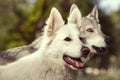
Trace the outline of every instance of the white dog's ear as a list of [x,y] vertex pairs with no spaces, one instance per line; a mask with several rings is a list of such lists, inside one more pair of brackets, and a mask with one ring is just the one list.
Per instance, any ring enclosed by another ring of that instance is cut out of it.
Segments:
[[[78,27],[82,26],[81,25],[82,17],[81,13],[77,7],[72,9],[74,11],[70,12],[68,19],[68,23],[72,23],[77,24]],[[74,4],[73,6],[75,6]]]
[[52,34],[56,32],[61,28],[59,27],[63,27],[64,23],[64,22],[61,15],[57,9],[56,8],[52,8],[50,15],[47,21],[46,22],[45,33],[50,36]]
[[68,14],[71,14],[72,13],[74,9],[78,8],[76,4],[72,4],[71,8],[70,9],[70,13]]
[[98,9],[96,4],[90,14],[89,13],[87,17],[94,17],[99,23],[98,14]]

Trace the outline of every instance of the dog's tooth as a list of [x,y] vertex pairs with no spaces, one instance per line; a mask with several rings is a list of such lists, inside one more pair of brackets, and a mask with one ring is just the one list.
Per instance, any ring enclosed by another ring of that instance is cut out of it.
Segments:
[[74,63],[74,60],[71,59],[71,62]]
[[71,58],[70,57],[66,57],[69,58],[67,59],[71,61]]
[[79,67],[79,63],[77,61],[75,65],[78,67]]
[[84,65],[85,64],[80,62],[79,65],[79,67],[83,67]]

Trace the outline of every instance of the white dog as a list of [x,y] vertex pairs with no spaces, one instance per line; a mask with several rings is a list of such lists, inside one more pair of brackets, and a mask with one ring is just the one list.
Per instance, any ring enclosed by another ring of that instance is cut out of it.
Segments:
[[[85,62],[87,62],[83,59],[87,56],[90,56],[90,49],[84,46],[79,38],[80,34],[79,29],[81,27],[76,26],[76,24],[71,24],[64,25],[64,21],[63,21],[62,17],[56,8],[52,8],[51,13],[46,23],[47,25],[45,26],[44,33],[42,37],[41,42],[40,49],[38,50],[34,53],[19,59],[18,61],[11,63],[5,66],[0,66],[0,80],[76,80],[77,72],[77,70],[83,67]],[[76,9],[73,11],[76,12]],[[80,21],[82,20],[80,19],[79,19]]]

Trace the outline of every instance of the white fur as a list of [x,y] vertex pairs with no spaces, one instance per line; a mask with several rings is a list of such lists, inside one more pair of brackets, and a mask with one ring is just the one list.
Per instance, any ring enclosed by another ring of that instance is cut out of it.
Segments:
[[[63,55],[65,54],[76,58],[80,57],[81,53],[81,49],[82,45],[83,45],[79,39],[79,35],[80,35],[78,28],[75,24],[70,24],[64,25],[64,22],[60,14],[57,10],[58,9],[53,8],[51,11],[51,13],[47,21],[47,25],[45,27],[44,33],[42,37],[41,42],[40,49],[34,53],[24,57],[15,62],[9,64],[4,66],[0,66],[0,80],[76,80],[77,74],[77,70],[74,69],[63,60]],[[69,37],[73,40],[71,41],[67,41],[63,40],[67,37]]]

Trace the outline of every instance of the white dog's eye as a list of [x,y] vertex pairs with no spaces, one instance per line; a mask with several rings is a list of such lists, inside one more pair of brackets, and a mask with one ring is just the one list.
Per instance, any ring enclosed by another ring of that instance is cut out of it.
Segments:
[[71,41],[72,39],[69,37],[67,37],[63,40],[67,41]]
[[90,28],[88,28],[87,31],[90,32],[95,32]]

